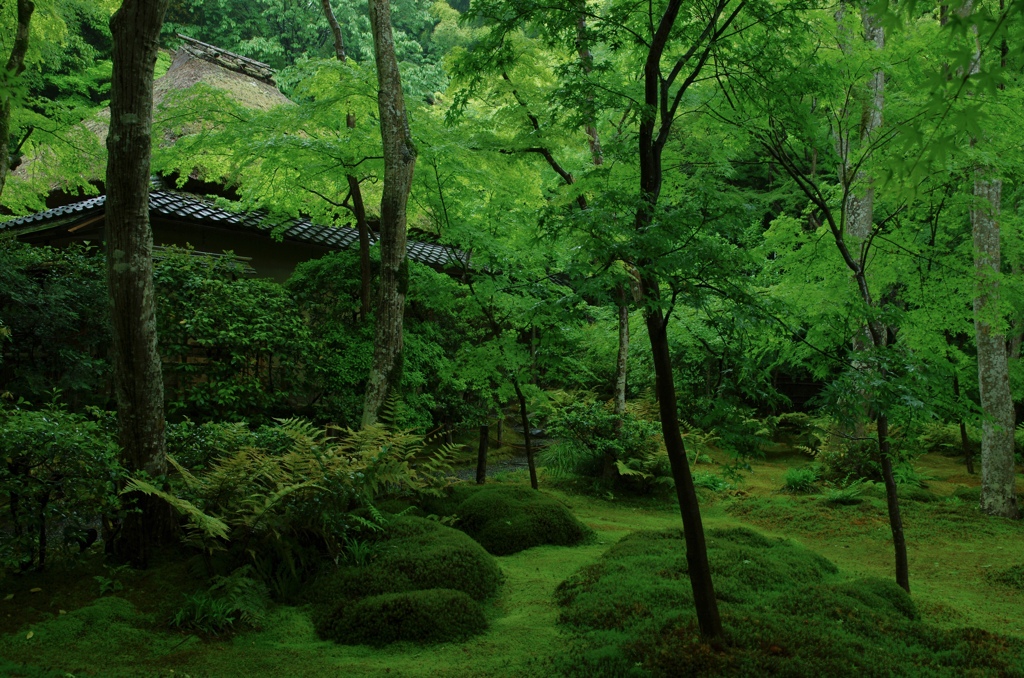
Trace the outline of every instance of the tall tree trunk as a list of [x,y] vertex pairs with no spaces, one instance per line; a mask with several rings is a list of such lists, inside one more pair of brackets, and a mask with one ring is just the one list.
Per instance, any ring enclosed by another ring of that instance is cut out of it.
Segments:
[[374,424],[389,393],[400,384],[402,369],[403,325],[405,300],[408,284],[408,264],[406,254],[406,211],[416,158],[416,151],[409,128],[392,33],[389,0],[369,0],[371,26],[373,34],[378,80],[378,104],[384,155],[384,178],[381,205],[381,272],[376,323],[374,358],[368,381],[362,421],[364,426]]
[[514,380],[513,382],[519,405],[521,424],[524,430],[524,441],[530,478],[531,486],[535,491],[539,487],[532,443],[532,437],[527,409],[527,401],[523,392],[520,387],[518,380]]
[[[849,156],[850,143],[847,139],[844,143],[847,152],[842,157],[844,164],[844,188],[847,192],[845,210],[847,234],[862,242],[869,236],[873,225],[874,188],[872,179],[864,176],[864,172],[856,172],[851,175],[851,160]],[[851,129],[859,129],[859,141],[863,144],[869,142],[875,131],[881,127],[884,102],[885,75],[882,69],[874,71],[868,84],[869,97],[862,110],[860,123],[857,127],[848,123]],[[861,11],[865,42],[873,43],[876,50],[881,51],[885,45],[885,33],[879,18],[869,11],[868,3],[863,3]],[[866,183],[863,194],[857,194],[858,184]]]
[[[714,638],[722,635],[722,626],[713,587],[699,505],[679,426],[677,404],[667,334],[667,318],[662,310],[660,282],[650,271],[651,260],[640,260],[638,266],[644,310],[652,352],[662,431],[675,483],[684,531],[688,568],[699,627],[703,638]],[[668,102],[674,76],[666,78],[662,72],[662,60],[678,15],[683,6],[682,0],[668,0],[652,36],[643,69],[644,101],[638,132],[639,198],[634,223],[635,233],[646,233],[653,224],[663,179],[662,152],[670,136],[675,110]],[[674,100],[678,102],[687,87],[681,84]],[[718,28],[725,31],[730,22],[724,21]],[[711,54],[709,45],[705,54]]]
[[982,433],[982,482],[980,508],[989,514],[1012,518],[1019,516],[1016,498],[1014,452],[1014,426],[1015,416],[1009,382],[1005,336],[992,326],[998,321],[999,306],[1000,234],[998,219],[1002,182],[997,179],[987,179],[982,169],[976,171],[974,194],[979,203],[971,210],[977,289],[974,306],[980,399],[984,415]]
[[486,483],[487,458],[489,445],[489,427],[486,423],[479,427],[478,454],[476,472],[476,483],[481,485]]
[[[34,3],[29,0],[17,0],[17,23],[12,48],[5,68],[8,78],[20,75],[25,69],[24,61],[29,45],[29,37],[30,21],[35,8]],[[0,196],[2,196],[12,162],[10,144],[12,103],[9,97],[0,97]]]
[[[156,479],[166,473],[165,432],[162,373],[158,350],[153,289],[152,236],[149,220],[150,163],[154,73],[160,31],[169,0],[125,0],[110,22],[113,44],[108,161],[106,176],[106,234],[107,270],[113,334],[114,382],[118,408],[119,441],[122,448],[122,462],[129,473],[144,472]],[[115,554],[139,567],[146,566],[151,548],[167,536],[173,521],[170,507],[156,497],[132,496],[139,511],[128,511],[114,545]]]
[[[346,178],[352,200],[352,212],[355,217],[359,236],[360,270],[361,279],[360,294],[360,319],[365,320],[370,316],[371,308],[372,270],[370,258],[369,228],[359,180],[355,175],[347,174]],[[343,63],[347,60],[341,27],[336,18],[329,0],[321,0],[322,10],[331,28],[335,47],[335,54],[338,61]],[[355,115],[350,112],[346,115],[346,125],[348,129],[355,129],[356,123]]]
[[[674,479],[684,531],[688,569],[701,633],[706,637],[721,636],[721,624],[709,565],[699,505],[680,430],[665,318],[659,308],[653,308],[646,313],[646,322],[652,350],[656,380],[656,387],[663,435]],[[654,281],[645,277],[643,281],[645,297],[654,303],[658,298],[659,292]]]

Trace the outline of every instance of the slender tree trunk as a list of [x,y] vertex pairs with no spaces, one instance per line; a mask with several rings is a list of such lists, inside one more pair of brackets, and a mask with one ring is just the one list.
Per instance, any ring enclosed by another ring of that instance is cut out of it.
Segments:
[[[371,312],[372,269],[370,259],[369,225],[367,221],[364,203],[361,193],[361,186],[357,177],[348,173],[346,177],[352,201],[352,210],[355,217],[359,235],[360,269],[361,278],[360,297],[360,320],[366,320]],[[321,7],[332,32],[335,48],[335,55],[338,61],[343,63],[347,60],[341,27],[336,18],[329,0],[321,0]],[[351,112],[346,115],[346,127],[355,130],[356,122],[355,115]]]
[[505,412],[501,406],[499,409],[499,415],[496,424],[496,448],[500,449],[504,443],[505,421]]
[[373,35],[379,88],[378,103],[384,154],[384,177],[381,207],[381,276],[376,322],[374,358],[368,381],[362,421],[364,426],[374,424],[389,393],[400,384],[402,369],[403,323],[405,300],[408,284],[408,263],[406,255],[406,211],[416,158],[416,151],[409,128],[392,33],[389,0],[369,0],[371,24]]
[[910,594],[908,558],[900,509],[898,502],[897,489],[892,470],[892,461],[888,431],[888,420],[886,414],[880,414],[877,418],[877,432],[884,482],[886,487],[887,505],[896,559],[896,582]]
[[[29,0],[17,0],[17,23],[12,48],[5,68],[8,78],[19,75],[25,70],[24,61],[29,45],[29,37],[30,21],[35,8],[34,3]],[[12,162],[10,143],[12,106],[10,98],[0,96],[0,196],[2,196]]]
[[1016,498],[1014,452],[1014,428],[1015,414],[1010,390],[1005,336],[992,326],[998,322],[999,306],[1000,232],[998,220],[1002,182],[997,179],[987,179],[982,169],[976,171],[974,194],[979,203],[971,212],[976,274],[978,289],[974,302],[975,325],[980,397],[984,417],[982,427],[982,482],[980,508],[989,514],[1012,518],[1019,517]]
[[[617,321],[618,325],[618,347],[614,404],[614,413],[616,417],[615,426],[617,432],[621,432],[623,426],[626,409],[626,394],[630,337],[629,328],[629,301],[625,284],[619,284],[618,289]],[[605,451],[604,458],[603,477],[608,481],[614,481],[618,475],[615,456],[611,451]]]
[[[674,479],[684,531],[688,569],[701,633],[706,637],[721,636],[721,623],[712,581],[699,505],[680,430],[665,318],[659,308],[647,310],[646,321],[652,349],[661,422],[663,435]],[[658,300],[659,292],[654,281],[645,277],[643,282],[645,297],[654,301]]]
[[[973,460],[971,447],[964,417],[960,417],[958,421],[961,440],[962,451],[964,455],[966,468],[969,474],[974,474]],[[959,403],[961,396],[961,390],[958,375],[954,374],[953,385],[954,395]]]
[[[641,260],[638,265],[644,310],[652,352],[663,437],[673,473],[684,531],[688,568],[699,627],[703,638],[713,638],[722,636],[722,626],[713,587],[699,505],[680,430],[674,380],[667,336],[667,320],[661,306],[660,282],[649,270],[650,260]],[[635,233],[643,234],[652,226],[663,180],[662,151],[669,138],[673,121],[673,110],[663,106],[669,99],[670,80],[666,80],[662,72],[662,60],[678,15],[683,6],[682,0],[668,0],[652,37],[643,69],[644,105],[638,130],[639,200],[634,222]]]
[[[113,59],[106,181],[106,238],[108,283],[112,307],[114,381],[118,407],[119,442],[122,448],[122,461],[129,473],[145,472],[154,479],[166,474],[164,403],[161,364],[158,352],[153,288],[152,237],[149,220],[150,161],[154,71],[160,31],[169,0],[125,0],[110,22],[113,44]],[[170,507],[156,497],[130,496],[138,510],[127,512],[114,546],[115,554],[138,567],[146,567],[151,547],[166,539],[173,523]]]
[[46,509],[50,499],[50,491],[43,491],[38,498],[39,503],[37,516],[38,520],[38,534],[37,538],[38,544],[38,557],[36,569],[42,571],[45,567],[47,551]]
[[618,426],[621,426],[621,420],[626,411],[626,398],[630,336],[629,325],[629,303],[625,285],[620,285],[618,289],[619,300],[617,317],[618,323],[618,344],[614,412],[619,419]]
[[486,423],[479,427],[478,454],[476,472],[476,483],[480,485],[485,484],[486,480],[487,459],[489,444],[489,427]]
[[524,441],[529,472],[530,477],[531,487],[535,490],[539,488],[535,461],[532,444],[532,437],[527,409],[527,401],[523,392],[517,380],[513,382],[519,405],[521,424],[524,430]]

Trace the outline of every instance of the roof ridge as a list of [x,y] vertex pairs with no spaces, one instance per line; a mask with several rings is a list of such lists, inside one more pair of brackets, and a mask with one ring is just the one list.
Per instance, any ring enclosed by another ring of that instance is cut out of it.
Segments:
[[211,44],[203,42],[177,32],[176,36],[184,41],[183,48],[194,56],[227,69],[264,82],[276,87],[274,80],[275,70],[268,64],[229,51]]

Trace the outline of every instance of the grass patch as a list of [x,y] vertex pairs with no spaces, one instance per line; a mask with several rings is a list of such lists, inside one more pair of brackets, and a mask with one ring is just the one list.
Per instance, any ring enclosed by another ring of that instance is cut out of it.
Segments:
[[661,676],[705,675],[728,676],[777,675],[804,676],[834,675],[891,676],[1024,675],[1024,642],[975,629],[943,631],[922,623],[910,597],[890,580],[873,578],[842,581],[834,564],[791,542],[769,539],[743,528],[709,531],[708,548],[726,636],[710,645],[699,638],[686,568],[684,542],[680,530],[635,533],[620,541],[595,563],[582,569],[557,588],[557,601],[563,608],[561,621],[579,632],[581,643],[561,668],[566,675],[609,676],[652,675]]

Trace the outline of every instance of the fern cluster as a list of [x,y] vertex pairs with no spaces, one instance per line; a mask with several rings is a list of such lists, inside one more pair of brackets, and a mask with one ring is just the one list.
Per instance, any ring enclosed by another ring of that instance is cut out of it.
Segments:
[[244,426],[226,427],[219,437],[220,455],[205,469],[191,472],[173,459],[168,459],[176,472],[171,478],[171,488],[159,487],[149,479],[135,477],[128,482],[124,492],[136,491],[161,497],[186,519],[186,543],[208,555],[225,549],[234,557],[232,565],[248,559],[266,580],[276,580],[285,572],[294,578],[300,575],[297,569],[313,570],[316,559],[340,557],[346,547],[345,538],[370,522],[351,513],[360,506],[372,507],[375,501],[386,496],[414,496],[437,493],[450,482],[452,449],[429,451],[422,436],[374,425],[358,431],[319,428],[301,419],[280,420],[277,430],[289,443],[270,449],[256,447]]

